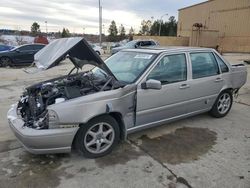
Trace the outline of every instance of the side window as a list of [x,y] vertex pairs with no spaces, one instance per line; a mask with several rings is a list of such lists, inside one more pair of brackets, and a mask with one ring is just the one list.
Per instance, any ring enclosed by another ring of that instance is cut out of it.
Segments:
[[33,50],[33,47],[30,45],[25,45],[27,46],[23,46],[18,49],[21,51],[28,51]]
[[219,65],[222,73],[229,72],[229,68],[228,67],[224,62],[218,55],[214,53],[214,54]]
[[201,52],[197,53],[190,53],[190,56],[192,65],[192,69],[193,79],[194,79],[211,76],[219,74],[219,68],[213,53],[209,52]]
[[147,80],[148,79],[153,79],[161,81],[162,84],[174,83],[175,82],[185,81],[187,78],[187,67],[185,54],[177,54],[175,55],[168,55],[162,58],[158,64],[154,68],[148,76]]
[[141,46],[150,46],[151,44],[151,42],[149,41],[142,41],[141,44]]
[[43,48],[45,46],[41,45],[34,45],[33,48],[35,50],[39,50]]

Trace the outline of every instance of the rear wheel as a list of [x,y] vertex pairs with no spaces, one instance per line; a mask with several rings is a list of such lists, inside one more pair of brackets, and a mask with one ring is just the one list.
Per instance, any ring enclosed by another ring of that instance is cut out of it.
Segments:
[[232,106],[233,100],[232,93],[229,91],[223,91],[218,97],[215,102],[210,112],[210,114],[214,117],[218,118],[223,117],[229,112]]
[[12,60],[8,57],[2,57],[0,60],[0,66],[3,67],[10,66],[12,64]]
[[115,119],[110,116],[102,116],[92,120],[88,123],[86,124],[81,126],[76,136],[75,142],[75,146],[78,151],[88,158],[95,158],[103,156],[111,152],[113,148],[118,144],[120,132],[118,124]]

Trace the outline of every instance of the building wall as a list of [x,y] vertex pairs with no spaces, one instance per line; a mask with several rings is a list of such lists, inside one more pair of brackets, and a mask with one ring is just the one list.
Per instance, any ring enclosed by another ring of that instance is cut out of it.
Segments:
[[220,37],[219,40],[220,51],[225,52],[237,52],[246,53],[250,53],[250,37]]
[[140,39],[151,39],[157,41],[162,46],[188,46],[189,44],[189,37],[176,37],[160,36],[133,36],[134,41],[135,40]]
[[224,37],[229,36],[250,36],[250,0],[212,0],[202,3],[187,8],[179,9],[178,28],[178,36],[192,36],[190,35],[192,28],[193,23],[201,23],[206,27],[203,29],[215,30],[219,30],[219,35]]
[[[196,39],[193,39],[196,28],[192,27],[194,23],[202,23],[204,27],[200,29],[199,40],[199,45],[211,47],[211,45],[214,46],[219,45],[222,52],[250,52],[250,47],[249,43],[250,39],[250,0],[211,0],[196,5],[184,8],[179,10],[179,14],[177,35],[180,36],[190,37],[190,45],[193,45]],[[217,37],[211,33],[204,38],[202,33],[209,33],[209,31],[214,31],[219,33]],[[209,42],[209,46],[205,44]]]

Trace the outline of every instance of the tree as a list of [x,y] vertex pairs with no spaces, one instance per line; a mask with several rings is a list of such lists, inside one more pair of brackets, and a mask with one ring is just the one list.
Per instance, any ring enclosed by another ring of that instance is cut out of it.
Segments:
[[129,31],[129,41],[132,41],[133,40],[134,30],[132,26]]
[[167,22],[163,22],[162,20],[155,20],[150,29],[150,34],[153,35],[158,35],[159,33],[159,29],[161,24],[161,36],[176,36],[177,34],[177,23],[174,16],[171,16]]
[[169,19],[168,25],[169,29],[168,35],[171,36],[176,36],[177,34],[177,23],[174,16],[171,16]]
[[63,28],[62,32],[61,37],[64,38],[70,37],[70,33],[68,29],[67,28]]
[[160,20],[155,20],[152,25],[150,29],[150,34],[153,35],[158,35],[160,26]]
[[134,30],[132,26],[129,31],[129,35],[134,35]]
[[31,33],[34,35],[38,35],[36,34],[40,32],[40,25],[36,22],[34,22],[31,27]]
[[120,36],[123,37],[127,34],[126,33],[124,26],[123,27],[122,23],[119,29]]
[[143,20],[141,23],[141,29],[139,33],[142,35],[149,35],[150,33],[150,29],[152,25],[152,24],[151,20]]
[[113,20],[110,25],[109,28],[108,33],[109,31],[109,37],[108,35],[109,41],[113,42],[116,41],[118,32],[117,29],[117,27],[115,21]]

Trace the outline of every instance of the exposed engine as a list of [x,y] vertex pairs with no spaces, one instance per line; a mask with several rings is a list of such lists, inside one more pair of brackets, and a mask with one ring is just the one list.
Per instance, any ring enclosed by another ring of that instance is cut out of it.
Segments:
[[28,87],[21,97],[21,98],[18,104],[17,112],[23,119],[25,123],[24,126],[25,126],[37,129],[49,129],[49,116],[47,106],[67,100],[83,96],[102,91],[105,91],[115,89],[121,87],[121,85],[111,77],[107,76],[103,77],[99,77],[95,75],[91,72],[70,75],[54,79],[44,82]]

